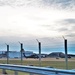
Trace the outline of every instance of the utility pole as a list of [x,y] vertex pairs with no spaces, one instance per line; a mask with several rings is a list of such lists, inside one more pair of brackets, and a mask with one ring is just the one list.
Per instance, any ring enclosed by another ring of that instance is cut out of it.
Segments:
[[21,54],[21,66],[23,63],[23,55],[22,57],[23,53],[22,54],[23,47],[23,43],[18,42],[20,43],[20,47],[21,51],[20,50]]
[[63,36],[64,40],[64,44],[65,52],[65,59],[66,65],[66,69],[68,69],[68,59],[67,48],[67,38],[66,40]]
[[39,55],[39,66],[41,66],[41,42],[40,42],[36,39],[38,43]]

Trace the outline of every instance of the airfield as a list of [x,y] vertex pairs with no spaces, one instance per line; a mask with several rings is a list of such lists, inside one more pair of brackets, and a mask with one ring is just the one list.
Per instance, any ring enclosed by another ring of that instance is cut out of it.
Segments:
[[[65,58],[58,58],[60,59],[52,58],[41,58],[41,67],[47,67],[61,69],[66,69],[66,67],[64,66],[66,66],[65,62]],[[27,58],[23,58],[22,65],[29,66],[39,66],[39,59],[29,58],[25,59]],[[75,69],[75,58],[71,58],[69,59],[68,60],[68,69],[73,70],[71,69]],[[12,64],[21,65],[21,59],[9,59],[9,64]],[[5,58],[1,58],[0,61],[1,64],[6,64],[7,63],[7,59]],[[11,71],[7,70],[7,71],[9,74],[7,75],[15,75],[13,73],[15,72]],[[19,72],[19,75],[28,75],[30,74],[26,73]],[[0,75],[2,74],[2,70],[0,70]]]
[[[44,67],[52,67],[61,69],[65,69],[65,58],[57,58],[59,59],[53,58],[41,58],[41,66]],[[24,58],[23,57],[22,65],[28,65],[39,66],[39,59],[35,58],[26,58],[28,59]],[[75,69],[75,64],[74,66],[75,62],[75,58],[69,58],[68,61],[68,69]],[[19,57],[18,59],[16,58],[12,59],[9,59],[9,64],[14,64],[18,65],[21,64],[21,59]],[[0,63],[5,64],[7,63],[7,59],[5,58],[1,58],[0,61]]]

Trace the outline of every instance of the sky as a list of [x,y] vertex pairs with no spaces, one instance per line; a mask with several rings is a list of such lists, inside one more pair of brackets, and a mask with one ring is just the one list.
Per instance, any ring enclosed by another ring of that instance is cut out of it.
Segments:
[[64,52],[64,40],[62,36],[64,36],[68,41],[68,53],[75,53],[75,0],[0,0],[0,51],[6,50],[6,47],[5,43],[9,44],[10,46],[10,50],[17,51],[21,50],[20,49],[20,45],[19,42],[23,43],[24,45],[24,49],[27,51],[31,51],[39,53],[38,52],[38,44],[36,40],[37,39],[41,42],[42,46],[42,53],[47,53],[59,51],[60,52]]

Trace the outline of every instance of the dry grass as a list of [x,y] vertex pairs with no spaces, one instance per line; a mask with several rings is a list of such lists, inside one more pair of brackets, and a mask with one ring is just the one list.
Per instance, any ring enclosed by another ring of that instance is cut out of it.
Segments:
[[[41,58],[42,61],[65,61],[65,58],[58,58],[60,59],[52,58]],[[24,58],[23,59],[23,60],[30,61],[38,61],[40,59],[30,58],[26,58],[28,59]],[[68,57],[68,61],[75,61],[75,58],[71,58],[69,59]],[[1,62],[3,59],[3,61],[7,60],[7,58],[0,58]],[[12,59],[8,59],[10,60],[22,60],[20,58],[18,59],[14,59],[16,58]]]
[[[41,66],[45,67],[48,66],[52,66],[52,67],[65,69],[65,59],[63,58],[55,59],[57,58],[42,58],[41,61]],[[30,65],[39,66],[39,59],[27,58],[29,59],[24,58],[23,61],[23,65]],[[68,59],[69,70],[70,69],[75,69],[75,64],[74,66],[75,62],[75,58],[70,58],[72,59]],[[19,59],[9,59],[9,64],[17,64],[15,65],[19,64],[17,65],[21,64],[21,60]],[[8,61],[4,58],[2,59],[0,59],[0,63],[4,63],[4,64]]]
[[[57,58],[42,58],[41,61],[41,66],[44,67],[50,66],[56,68],[63,69],[67,68],[65,66],[65,59],[63,58],[55,59]],[[39,66],[39,59],[35,59],[31,58],[25,59],[24,57],[23,61],[23,65],[30,65]],[[68,61],[68,69],[75,69],[75,58],[68,59],[69,63]],[[20,59],[9,59],[9,64],[21,64],[21,63]],[[1,60],[0,58],[0,63],[6,63],[7,59],[6,58],[2,58]],[[20,72],[19,75],[30,75],[28,73],[24,73]],[[8,75],[13,75],[13,72],[11,71],[6,71],[10,74]],[[0,73],[2,73],[2,71],[0,71]],[[0,75],[1,75],[1,74],[0,74]]]

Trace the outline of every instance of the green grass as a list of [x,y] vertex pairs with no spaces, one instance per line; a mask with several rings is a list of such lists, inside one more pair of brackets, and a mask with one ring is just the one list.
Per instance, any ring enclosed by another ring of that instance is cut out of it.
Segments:
[[[65,61],[53,61],[55,60],[51,61],[47,60],[49,61],[41,61],[41,66],[43,67],[47,67],[48,66],[61,69],[65,69],[66,68],[65,65]],[[23,65],[30,65],[39,66],[39,61],[37,59],[36,61],[30,60],[23,60]],[[69,61],[68,64],[68,69],[75,69],[75,61]],[[17,65],[21,64],[21,61],[19,60],[11,60],[10,59],[9,64],[19,64]],[[19,72],[19,75],[30,75],[27,73]],[[0,63],[6,63],[6,60],[0,60]],[[15,72],[11,71],[7,71],[10,75],[12,73],[13,74]]]

